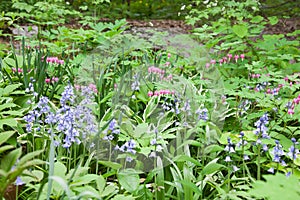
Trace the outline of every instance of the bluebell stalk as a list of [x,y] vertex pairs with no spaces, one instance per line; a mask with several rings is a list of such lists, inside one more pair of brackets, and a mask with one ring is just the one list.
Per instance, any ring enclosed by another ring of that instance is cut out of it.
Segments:
[[[267,125],[269,121],[268,115],[266,112],[258,121],[254,123],[256,130],[254,130],[254,132],[258,137],[257,142],[256,140],[257,148],[257,179],[260,180],[260,159],[261,149],[262,145],[261,138],[268,139],[270,139],[270,137],[267,133],[268,128],[265,126]],[[263,151],[264,150],[268,149],[265,147],[268,147],[264,145],[263,147]]]
[[133,76],[134,81],[131,85],[131,89],[134,91],[138,91],[140,88],[139,89],[140,84],[138,79],[138,75],[137,74]]

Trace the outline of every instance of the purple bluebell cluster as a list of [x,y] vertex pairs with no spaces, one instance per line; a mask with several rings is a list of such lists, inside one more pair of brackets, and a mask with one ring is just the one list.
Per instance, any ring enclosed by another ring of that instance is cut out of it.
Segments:
[[291,146],[289,149],[289,151],[287,155],[293,160],[296,160],[299,153],[299,149],[296,148],[296,146],[298,143],[295,138],[292,138],[291,140],[293,144]]
[[208,119],[208,110],[205,108],[200,109],[200,107],[196,112],[196,113],[198,116],[198,120],[200,120],[207,121]]
[[120,133],[120,132],[117,121],[114,119],[112,119],[109,123],[108,128],[104,131],[105,135],[103,138],[103,140],[107,140],[111,141],[113,140],[115,136],[113,135],[116,135]]
[[273,161],[279,163],[280,161],[284,161],[280,158],[284,155],[284,150],[283,152],[282,147],[277,139],[276,141],[275,139],[275,144],[276,144],[272,152],[274,156]]
[[87,106],[91,104],[91,92],[89,93],[83,90],[81,94],[85,97],[78,105],[74,105],[76,97],[73,87],[71,85],[67,85],[61,97],[60,102],[60,108],[56,111],[49,106],[50,100],[46,97],[41,97],[35,109],[29,112],[30,113],[23,118],[27,122],[26,129],[27,132],[31,132],[34,125],[38,127],[44,126],[46,124],[51,125],[48,128],[47,126],[48,132],[54,131],[58,135],[64,137],[63,141],[55,140],[55,145],[58,146],[61,142],[63,147],[68,148],[74,143],[79,144],[82,142],[81,139],[85,139],[87,134],[91,135],[97,133],[95,116],[92,114],[92,110]]
[[261,117],[260,118],[257,122],[255,122],[254,126],[255,124],[256,130],[254,132],[256,135],[261,136],[261,137],[266,139],[270,139],[270,138],[267,133],[268,128],[265,126],[267,125],[269,121],[268,114],[266,113]]
[[[136,154],[136,142],[132,139],[130,139],[130,140],[126,142],[120,147],[117,145],[115,148],[115,150],[118,150],[122,152],[132,154],[132,155]],[[128,155],[126,158],[127,163],[128,162],[131,162],[133,160],[132,156]]]
[[133,82],[131,85],[131,89],[134,91],[139,91],[140,87],[140,84],[138,79],[138,75],[137,74],[133,76],[134,81]]

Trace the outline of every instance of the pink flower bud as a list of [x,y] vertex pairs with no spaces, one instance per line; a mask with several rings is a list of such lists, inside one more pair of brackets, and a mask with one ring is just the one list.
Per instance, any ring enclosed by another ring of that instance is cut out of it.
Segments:
[[149,91],[148,94],[149,97],[152,97],[153,96],[153,92],[151,91]]
[[46,78],[45,81],[48,85],[51,81],[50,78]]
[[245,57],[245,55],[243,54],[241,54],[240,57],[242,60],[243,61]]

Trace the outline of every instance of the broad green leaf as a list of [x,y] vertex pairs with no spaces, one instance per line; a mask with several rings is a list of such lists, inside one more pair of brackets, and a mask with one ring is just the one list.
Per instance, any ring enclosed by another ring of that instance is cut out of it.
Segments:
[[138,173],[133,169],[126,169],[121,171],[117,174],[118,180],[121,186],[124,187],[125,190],[132,193],[136,191],[138,189],[140,180]]
[[[2,105],[0,105],[0,111],[1,111],[5,109],[10,108],[17,107],[17,105],[13,103],[6,103]],[[1,114],[3,114],[2,112]]]
[[12,145],[4,145],[6,146],[1,146],[0,149],[0,154],[6,151],[14,148],[14,146]]
[[70,185],[70,187],[83,185],[88,184],[92,182],[98,178],[98,175],[94,174],[86,174],[86,175],[75,178]]
[[115,197],[110,200],[134,200],[137,198],[134,198],[134,197],[130,195],[131,196],[120,195],[116,195]]
[[152,114],[155,110],[157,108],[158,104],[157,98],[151,98],[146,107],[143,114],[143,120],[146,121]]
[[122,166],[121,164],[113,162],[107,161],[98,161],[98,163],[113,169],[116,170],[120,169]]
[[278,19],[276,16],[271,16],[273,17],[268,17],[268,19],[271,25],[273,25],[277,24],[279,20]]
[[225,169],[225,166],[221,164],[215,163],[217,162],[218,158],[217,158],[213,160],[206,165],[201,172],[202,175],[204,176],[210,174],[212,174],[218,171],[222,168],[224,167]]
[[244,25],[234,25],[232,28],[233,32],[239,37],[241,38],[245,37],[248,33],[248,27]]
[[116,187],[113,185],[107,185],[109,186],[105,187],[104,191],[99,195],[102,197],[104,197],[109,195],[116,191]]
[[3,118],[5,119],[0,119],[0,129],[3,129],[3,126],[6,125],[12,127],[12,128],[17,126],[17,122],[15,118]]
[[2,169],[7,172],[9,172],[16,163],[20,156],[21,156],[22,152],[22,148],[17,148],[19,149],[16,149],[10,152],[1,159],[0,169]]
[[185,155],[179,155],[178,157],[177,155],[174,159],[174,162],[190,162],[198,166],[202,166],[200,165],[202,164],[193,158],[189,156]]
[[254,182],[253,187],[249,192],[253,196],[260,199],[280,200],[285,199],[300,199],[299,187],[300,187],[299,181],[296,177],[292,175],[289,177],[287,177],[283,174],[278,173],[275,175],[267,175],[263,176],[266,181],[266,182],[262,181],[258,181]]
[[23,165],[27,163],[25,162],[27,162],[35,157],[39,155],[43,152],[45,151],[43,150],[40,150],[36,151],[28,153],[22,157],[18,163],[18,166],[22,166]]
[[21,177],[23,182],[25,182],[27,184],[33,182],[38,182],[42,180],[44,176],[44,173],[40,170],[34,170],[32,171],[26,170],[23,172],[23,176]]
[[103,192],[106,184],[106,182],[103,176],[99,175],[97,179],[96,180],[97,189],[101,194]]
[[4,88],[3,92],[3,96],[7,96],[11,94],[11,93],[22,85],[23,84],[11,84],[13,85],[9,85]]
[[1,145],[7,141],[10,137],[14,135],[15,131],[4,131],[6,132],[1,132],[0,135],[0,145]]

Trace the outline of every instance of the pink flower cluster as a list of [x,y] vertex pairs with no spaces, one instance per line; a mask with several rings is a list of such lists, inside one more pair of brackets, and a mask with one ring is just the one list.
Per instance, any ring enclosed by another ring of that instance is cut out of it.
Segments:
[[148,72],[151,73],[162,75],[164,75],[165,74],[165,70],[163,70],[159,68],[152,66],[148,68]]
[[[18,73],[22,73],[23,71],[23,69],[22,68],[18,68]],[[12,71],[15,72],[17,71],[16,68],[12,68]]]
[[166,90],[160,90],[158,91],[153,91],[155,92],[149,91],[148,94],[149,97],[155,96],[168,95],[173,95],[176,93],[174,91]]
[[164,81],[168,81],[172,80],[173,76],[172,74],[169,75],[165,77],[163,77],[165,74],[165,70],[163,70],[157,67],[152,66],[148,68],[148,72],[151,73],[155,74],[160,75],[161,79],[166,80]]
[[294,109],[296,104],[297,106],[300,102],[300,95],[297,96],[299,97],[294,98],[292,102],[292,104],[288,109],[288,114],[292,115],[293,113],[294,115]]
[[[91,84],[88,85],[88,88],[92,90],[94,93],[98,93],[97,86],[96,85],[91,83]],[[77,91],[81,89],[85,88],[85,86],[75,85],[75,88]]]
[[[222,64],[227,63],[229,63],[231,60],[233,56],[232,54],[226,54],[228,55],[222,58],[218,60],[220,61],[218,61],[220,66],[222,66]],[[234,58],[235,62],[238,62],[239,57],[243,62],[245,57],[245,55],[243,54],[239,54],[241,55],[234,55]],[[216,60],[213,60],[213,59],[209,62],[211,63],[206,63],[206,68],[210,68],[208,67],[213,66],[216,64]]]
[[49,63],[54,63],[62,65],[64,64],[64,60],[57,59],[59,58],[57,57],[47,57],[46,62]]
[[53,83],[58,82],[59,78],[57,77],[53,77],[50,79],[51,78],[47,78],[46,77],[45,82],[48,84],[52,82]]
[[251,74],[249,75],[253,78],[260,78],[261,76],[261,74]]

